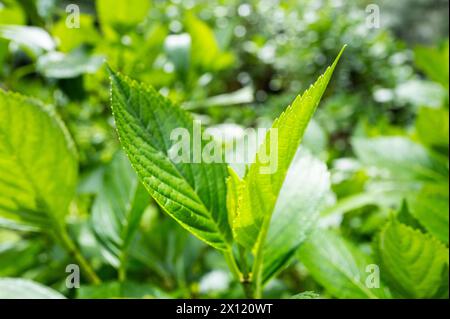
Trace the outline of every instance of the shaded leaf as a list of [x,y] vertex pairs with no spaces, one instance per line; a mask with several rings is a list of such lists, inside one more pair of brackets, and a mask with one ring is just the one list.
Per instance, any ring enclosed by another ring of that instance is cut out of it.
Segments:
[[267,239],[264,246],[264,273],[263,277],[265,282],[274,275],[294,257],[298,248],[306,239],[313,227],[318,217],[320,208],[324,206],[325,197],[330,193],[330,177],[325,164],[319,160],[315,158],[304,149],[300,149],[293,161],[288,171],[277,201],[269,228]]
[[[448,273],[449,253],[447,248],[431,236],[423,234],[419,231],[402,224],[395,220],[390,220],[381,231],[375,240],[374,245],[380,265],[381,271],[388,284],[404,297],[411,298],[430,298],[435,297],[441,286],[448,282]],[[447,279],[445,279],[445,273],[447,273]]]
[[324,230],[316,230],[299,249],[298,258],[307,268],[313,278],[321,284],[333,296],[339,298],[384,298],[389,296],[387,292],[380,283],[380,288],[370,288],[365,284],[371,273],[366,271],[368,266],[375,264],[372,260],[347,241],[332,232]]
[[92,224],[95,232],[104,247],[108,252],[107,257],[111,264],[117,267],[126,258],[128,248],[139,225],[140,219],[149,202],[148,194],[140,183],[126,156],[121,153],[117,153],[110,164],[106,167],[98,194],[93,205],[92,212]]

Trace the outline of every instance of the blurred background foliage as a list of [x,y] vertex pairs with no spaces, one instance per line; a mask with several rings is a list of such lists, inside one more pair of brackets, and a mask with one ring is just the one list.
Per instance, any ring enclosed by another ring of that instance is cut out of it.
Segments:
[[[76,199],[72,203],[69,218],[70,232],[106,283],[98,287],[83,285],[80,289],[68,290],[64,283],[69,256],[49,238],[41,233],[0,230],[0,276],[29,278],[53,287],[70,297],[242,297],[241,289],[232,280],[220,255],[189,235],[165,215],[149,200],[142,214],[135,239],[117,238],[97,221],[106,219],[97,201],[107,200],[107,187],[116,169],[131,186],[136,176],[122,164],[109,103],[109,82],[103,61],[131,77],[155,86],[160,92],[194,113],[208,126],[220,129],[228,136],[241,136],[244,127],[267,127],[280,112],[321,73],[344,44],[349,45],[302,144],[327,165],[331,173],[332,190],[318,223],[363,254],[370,254],[372,238],[393,212],[406,205],[411,212],[400,217],[419,220],[418,228],[430,233],[448,246],[448,0],[375,1],[380,9],[380,28],[368,28],[366,6],[374,1],[310,0],[286,1],[179,1],[106,0],[88,1],[28,0],[0,0],[0,87],[34,97],[54,106],[67,125],[76,143],[80,164],[80,177]],[[316,272],[307,252],[299,251],[299,258],[266,286],[265,297],[287,297],[306,290],[316,291],[325,297],[350,297],[330,288],[334,283]],[[127,246],[127,280],[117,280],[118,249]],[[69,28],[74,18],[65,9],[76,3],[80,11],[80,28]],[[433,209],[447,224],[446,232],[426,217]]]

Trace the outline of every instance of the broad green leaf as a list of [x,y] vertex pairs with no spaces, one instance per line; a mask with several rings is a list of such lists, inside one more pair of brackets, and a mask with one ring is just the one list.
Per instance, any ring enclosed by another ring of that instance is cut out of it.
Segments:
[[50,288],[36,282],[27,279],[11,278],[0,278],[0,299],[66,299],[63,295],[56,291]]
[[[42,105],[38,101],[13,93],[0,91],[0,224],[7,226],[24,226],[36,229],[54,229],[62,224],[68,211],[68,206],[74,195],[77,177],[77,160],[74,145],[63,123],[51,109]],[[2,221],[8,221],[7,225]]]
[[102,30],[107,37],[114,37],[116,33],[120,34],[124,33],[130,28],[143,21],[147,15],[150,7],[150,0],[96,0],[96,6]]
[[[255,161],[250,167],[248,172],[243,181],[243,186],[239,195],[242,206],[238,205],[231,222],[235,239],[244,247],[257,251],[262,245],[266,235],[277,198],[292,160],[297,150],[307,126],[314,112],[317,107],[340,57],[343,52],[343,48],[332,65],[326,71],[303,95],[299,95],[289,107],[275,121],[272,127],[268,132],[264,142],[260,145]],[[268,155],[271,157],[269,161],[265,160]]]
[[439,108],[421,107],[418,114],[415,125],[417,133],[421,141],[428,145],[432,146],[443,147],[448,150],[449,140],[449,114],[448,110],[443,108]]
[[304,149],[299,150],[288,171],[277,201],[269,228],[268,235],[264,247],[264,269],[263,280],[266,281],[280,270],[294,257],[297,250],[301,243],[306,239],[313,227],[318,217],[320,208],[324,206],[324,202],[330,191],[330,177],[325,164],[319,160],[315,158]]
[[[141,181],[158,204],[184,227],[198,237],[214,247],[220,249],[227,249],[230,238],[230,231],[227,220],[226,203],[226,188],[227,166],[222,163],[206,163],[199,158],[206,143],[201,137],[201,130],[194,127],[193,119],[189,115],[153,89],[119,74],[112,73],[112,107],[119,136],[122,144],[129,158]],[[189,147],[192,138],[196,149],[185,153],[190,157],[174,161],[172,151],[181,144]],[[178,139],[171,139],[171,133],[180,132],[180,128],[190,135],[188,143],[184,143]]]
[[426,184],[418,192],[410,194],[408,197],[409,210],[412,216],[419,221],[419,222],[425,229],[444,243],[448,244],[449,240],[449,188],[448,184]]
[[76,50],[66,55],[60,52],[51,52],[39,57],[36,65],[37,71],[46,77],[60,79],[73,78],[86,73],[95,73],[103,63],[103,56],[92,56],[82,50]]
[[351,141],[355,152],[359,160],[365,164],[387,170],[391,175],[397,179],[408,180],[442,180],[447,179],[448,173],[448,163],[438,158],[421,145],[414,142],[406,137],[394,136],[390,137],[362,138],[356,138]]
[[213,30],[205,23],[192,14],[188,14],[185,21],[185,25],[192,39],[191,54],[192,63],[198,67],[203,71],[211,70],[212,71],[218,71],[226,68],[232,64],[234,60],[234,56],[230,53],[221,51],[214,34]]
[[[370,284],[374,283],[371,278],[373,261],[350,243],[341,237],[329,231],[319,229],[310,235],[308,239],[299,249],[298,258],[307,268],[312,277],[318,282],[333,296],[339,298],[384,298],[390,296],[381,283],[379,288],[370,288]],[[379,274],[382,278],[383,273]]]
[[430,79],[437,82],[441,84],[448,89],[449,85],[449,44],[448,39],[444,44],[439,47],[434,48],[432,47],[426,47],[420,46],[416,47],[414,51],[415,57],[414,61],[418,68],[422,70]]
[[448,276],[445,280],[445,271],[448,274],[449,253],[447,248],[433,237],[424,234],[419,231],[402,224],[395,220],[390,220],[379,234],[374,243],[376,253],[379,261],[381,274],[388,284],[402,296],[409,298],[431,298],[436,296],[445,281],[448,283]]
[[98,194],[93,205],[92,212],[92,224],[96,234],[103,246],[107,251],[106,256],[113,266],[117,267],[127,258],[129,245],[134,236],[139,224],[140,219],[145,209],[149,203],[147,192],[140,183],[128,160],[125,155],[121,153],[117,153],[110,164],[106,167]]

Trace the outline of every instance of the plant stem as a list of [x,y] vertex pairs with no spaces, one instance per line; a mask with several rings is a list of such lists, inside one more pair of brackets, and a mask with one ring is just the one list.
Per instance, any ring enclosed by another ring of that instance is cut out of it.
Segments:
[[127,263],[128,257],[126,251],[122,252],[120,259],[120,264],[118,270],[118,278],[120,282],[124,282],[125,281],[127,276],[127,272],[126,267],[127,269]]
[[255,287],[254,298],[258,299],[262,298],[263,280],[262,276],[263,274],[263,260],[264,258],[263,249],[269,226],[270,220],[269,218],[266,218],[263,223],[257,242],[255,258],[252,270],[252,281]]
[[[230,247],[227,251],[224,251],[224,255],[228,266],[236,279],[240,282],[243,288],[245,296],[250,299],[254,298],[254,293],[253,286],[252,282],[249,277],[246,266],[244,268],[245,273],[243,274],[240,270],[239,266],[237,264],[232,251]],[[245,257],[240,250],[240,255],[241,259]],[[246,265],[245,258],[243,261]]]
[[57,236],[60,240],[62,244],[67,251],[70,256],[76,260],[83,272],[91,283],[97,285],[101,283],[101,281],[91,266],[81,253],[78,248],[70,237],[65,227],[59,227],[59,231]]
[[232,252],[231,247],[229,249],[223,252],[225,259],[229,268],[237,280],[241,281],[242,275]]

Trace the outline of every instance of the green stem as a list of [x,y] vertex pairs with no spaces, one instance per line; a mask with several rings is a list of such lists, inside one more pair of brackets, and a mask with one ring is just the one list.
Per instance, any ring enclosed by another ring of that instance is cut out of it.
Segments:
[[118,271],[118,278],[120,282],[124,282],[126,280],[127,274],[127,269],[126,271],[128,258],[126,251],[122,252],[120,259],[120,263]]
[[233,274],[233,275],[237,280],[241,281],[242,275],[237,264],[231,249],[230,247],[229,249],[223,252],[225,259],[229,268]]
[[262,298],[263,282],[262,283],[263,277],[263,261],[264,257],[263,250],[264,243],[267,235],[270,221],[270,218],[266,218],[263,223],[257,242],[256,253],[254,262],[252,270],[252,281],[254,285],[254,298],[258,299]]
[[[244,291],[245,296],[250,299],[254,298],[254,293],[253,286],[248,274],[246,266],[242,268],[244,268],[245,273],[243,274],[237,264],[231,248],[227,249],[229,250],[224,251],[224,255],[228,266],[236,279],[240,282]],[[245,257],[240,250],[240,257],[245,265],[246,265]]]
[[101,281],[91,266],[84,257],[83,257],[78,248],[70,237],[65,227],[63,225],[58,233],[58,237],[61,241],[62,244],[72,258],[76,260],[83,272],[89,280],[93,284],[97,285],[101,283]]

